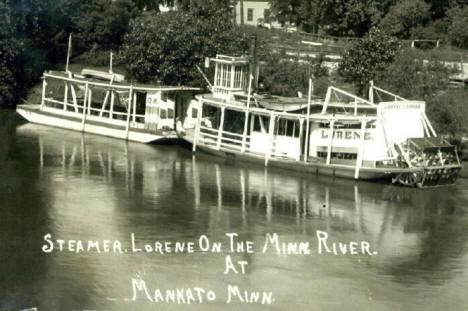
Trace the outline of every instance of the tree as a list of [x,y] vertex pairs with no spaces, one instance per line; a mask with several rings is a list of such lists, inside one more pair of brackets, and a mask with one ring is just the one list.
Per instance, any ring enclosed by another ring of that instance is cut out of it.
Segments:
[[85,1],[79,0],[68,0],[65,9],[65,14],[70,17],[70,21],[69,32],[74,32],[74,50],[78,53],[94,48],[105,49],[116,49],[122,44],[123,36],[128,32],[130,20],[138,15],[138,11],[131,0],[89,0]]
[[[231,12],[228,5],[218,6],[212,5],[202,10],[197,6],[191,8],[162,14],[152,14],[146,17],[138,18],[131,23],[131,30],[125,37],[119,56],[120,61],[125,67],[128,75],[132,78],[142,82],[155,82],[159,81],[165,84],[195,84],[200,85],[204,84],[195,66],[201,63],[204,57],[212,57],[219,53],[240,53],[246,49],[246,39],[232,23],[230,16]],[[219,0],[212,0],[213,3]]]
[[380,22],[380,27],[385,30],[390,34],[402,39],[408,39],[411,34],[411,30],[417,26],[424,25],[430,20],[430,6],[422,0],[403,0],[398,2],[394,5]]
[[280,22],[293,22],[302,27],[306,31],[317,31],[319,27],[327,34],[342,36],[362,36],[369,30],[371,26],[375,25],[383,14],[387,11],[389,6],[395,0],[291,0],[287,1],[283,0],[269,0],[273,13],[278,18]]
[[11,12],[9,7],[2,3],[0,3],[0,77],[0,106],[5,105],[13,104],[17,98],[19,85],[17,82],[18,75],[17,66],[17,61],[21,51],[18,41],[13,37],[13,28],[11,24]]
[[345,52],[338,68],[338,72],[347,82],[351,82],[355,84],[358,93],[362,95],[368,83],[376,77],[378,73],[384,70],[394,59],[399,47],[399,42],[393,37],[386,34],[377,28],[372,28],[366,36],[354,42],[350,48]]
[[454,73],[452,69],[444,65],[443,61],[439,56],[408,48],[400,50],[397,54],[394,61],[386,66],[378,75],[376,82],[383,87],[391,90],[403,97],[413,99],[419,99],[424,100],[433,97],[446,90],[449,84],[449,76]]
[[468,6],[464,6],[460,7],[454,7],[447,12],[448,18],[450,22],[448,29],[448,32],[451,43],[456,46],[462,48],[468,48]]

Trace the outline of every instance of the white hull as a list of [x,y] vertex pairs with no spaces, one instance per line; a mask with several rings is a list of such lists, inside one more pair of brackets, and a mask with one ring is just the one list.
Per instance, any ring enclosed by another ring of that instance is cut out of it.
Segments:
[[17,108],[17,112],[28,121],[34,123],[51,126],[83,132],[132,141],[144,143],[148,143],[161,141],[176,140],[178,139],[175,132],[170,132],[164,135],[160,135],[152,133],[143,129],[138,129],[130,128],[127,133],[126,126],[110,123],[107,119],[106,122],[95,120],[87,120],[83,123],[81,114],[67,112],[66,116],[58,113],[54,113],[51,111],[41,111],[39,105],[19,105]]

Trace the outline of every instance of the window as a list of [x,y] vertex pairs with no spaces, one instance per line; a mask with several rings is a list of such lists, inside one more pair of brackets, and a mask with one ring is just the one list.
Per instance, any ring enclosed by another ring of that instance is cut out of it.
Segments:
[[253,21],[253,10],[252,8],[248,8],[247,11],[247,21]]

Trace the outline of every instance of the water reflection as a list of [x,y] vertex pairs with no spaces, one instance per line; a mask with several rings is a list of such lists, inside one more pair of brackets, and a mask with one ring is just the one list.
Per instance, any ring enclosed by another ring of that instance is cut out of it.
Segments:
[[[147,277],[167,288],[198,286],[209,288],[225,288],[227,284],[237,283],[251,290],[266,288],[277,293],[275,309],[301,310],[305,309],[334,310],[343,308],[361,310],[361,306],[373,307],[378,310],[392,310],[396,301],[409,310],[416,309],[435,291],[443,302],[462,305],[468,302],[457,285],[467,280],[467,251],[468,221],[466,210],[468,197],[466,179],[461,179],[457,186],[423,191],[375,183],[357,182],[320,176],[309,176],[234,162],[202,154],[192,155],[189,149],[173,146],[149,146],[29,124],[17,126],[14,143],[14,157],[20,167],[11,175],[24,177],[26,187],[20,189],[29,202],[14,200],[13,205],[21,209],[27,206],[37,220],[25,234],[33,241],[35,263],[40,263],[35,278],[27,277],[17,282],[17,289],[29,281],[38,291],[34,293],[26,292],[24,297],[48,309],[122,308],[121,304],[113,305],[109,298],[129,297],[130,293],[129,278],[137,272],[146,271]],[[256,253],[236,256],[249,262],[246,277],[223,275],[223,256],[184,255],[167,257],[143,254],[115,256],[108,254],[42,254],[36,250],[46,232],[63,239],[112,239],[127,240],[133,231],[142,243],[157,240],[177,241],[192,240],[203,234],[221,240],[226,232],[237,232],[244,239],[263,245],[266,233],[278,233],[284,241],[314,240],[316,230],[325,230],[336,241],[368,241],[380,254],[372,257],[319,255],[286,257]],[[199,310],[226,308],[239,309],[240,305],[227,305],[221,302],[192,307]],[[24,226],[13,221],[14,214],[5,227]],[[140,301],[137,309],[152,308]],[[176,305],[163,305],[169,309],[184,309]],[[443,285],[452,291],[450,295],[445,294]],[[124,303],[123,307],[133,309],[135,305]],[[251,304],[250,309],[255,310],[261,306]],[[349,306],[350,298],[356,306]]]

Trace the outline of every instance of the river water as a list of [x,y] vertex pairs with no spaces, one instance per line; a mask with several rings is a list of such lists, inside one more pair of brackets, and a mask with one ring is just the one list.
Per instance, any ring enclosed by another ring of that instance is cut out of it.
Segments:
[[[1,213],[0,224],[0,309],[18,309],[36,307],[40,310],[442,310],[467,310],[468,303],[468,179],[462,178],[453,186],[427,190],[410,189],[391,185],[304,175],[226,160],[199,153],[194,156],[188,146],[145,145],[21,122],[12,110],[0,111],[0,173]],[[318,250],[317,230],[328,234],[328,242],[368,241],[372,256],[367,253],[338,255]],[[156,293],[178,289],[213,291],[217,297],[211,301],[204,295],[202,301],[154,301]],[[278,242],[310,242],[310,254],[282,254],[271,243],[263,253],[267,234],[277,233]],[[156,242],[194,242],[194,253],[132,252],[147,245],[154,247]],[[87,240],[96,241],[121,241],[123,253],[103,250],[86,249]],[[56,241],[52,251],[44,237],[48,233],[52,240],[83,241],[85,250],[77,253],[76,248],[65,246],[61,252]],[[229,290],[264,293],[268,300],[249,303]],[[231,252],[229,238],[225,233],[237,233],[239,241],[251,241],[252,251],[247,250],[247,243],[241,243],[237,252]],[[220,252],[203,249],[208,243],[210,247],[220,241],[222,248]],[[150,298],[134,284],[146,285]],[[229,255],[233,266],[225,264]],[[238,261],[245,262],[243,272]],[[131,247],[132,233],[136,244]]]

